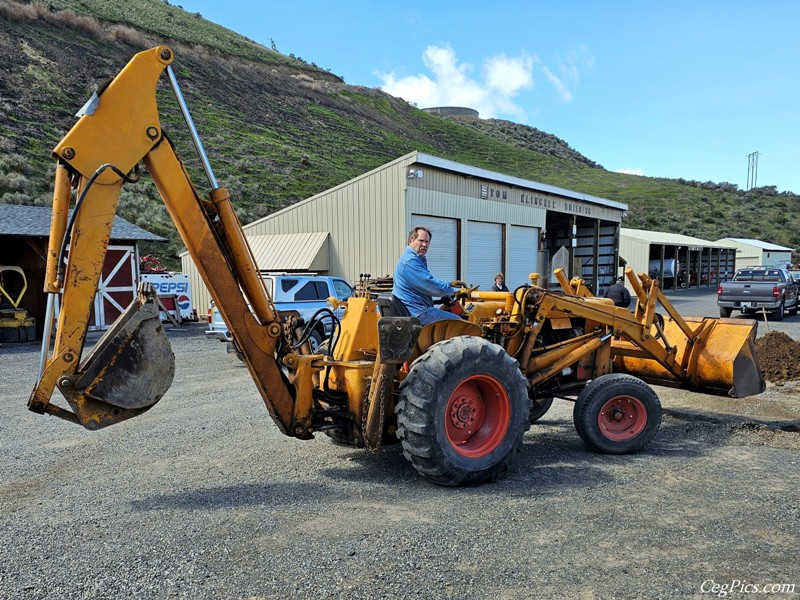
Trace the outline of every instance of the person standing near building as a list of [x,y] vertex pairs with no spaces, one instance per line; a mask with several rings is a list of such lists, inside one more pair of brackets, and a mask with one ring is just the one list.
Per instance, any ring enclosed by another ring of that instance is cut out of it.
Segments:
[[413,228],[408,234],[408,245],[399,260],[394,271],[392,295],[399,299],[408,310],[410,315],[417,318],[423,326],[437,321],[450,319],[461,320],[458,316],[450,312],[433,307],[433,296],[449,296],[459,291],[451,285],[434,277],[428,269],[426,257],[431,241],[432,235],[429,229],[419,226]]
[[503,273],[499,273],[495,276],[494,281],[495,282],[490,291],[497,292],[507,292],[509,291],[505,283],[504,277]]
[[624,276],[619,276],[614,284],[610,286],[606,289],[604,297],[613,300],[616,306],[628,308],[631,301],[631,297],[630,293],[624,285]]

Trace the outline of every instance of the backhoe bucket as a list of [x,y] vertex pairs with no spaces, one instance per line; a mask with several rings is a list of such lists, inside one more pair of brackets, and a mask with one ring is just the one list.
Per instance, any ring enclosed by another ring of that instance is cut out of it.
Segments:
[[173,380],[175,368],[174,356],[161,321],[152,286],[145,284],[140,288],[139,296],[100,339],[86,357],[78,372],[79,378],[73,388],[78,395],[73,401],[80,404],[82,400],[95,407],[99,407],[93,400],[110,406],[94,419],[94,427],[101,427],[142,412],[156,403],[168,390]]
[[631,348],[629,343],[615,340],[611,346],[615,356],[615,370],[631,374],[654,383],[679,383],[684,387],[699,392],[740,398],[762,393],[766,386],[759,364],[755,348],[757,322],[749,320],[686,317],[685,322],[695,331],[701,331],[693,343],[689,343],[685,334],[674,320],[667,318],[664,322],[664,339],[676,349],[676,363],[684,367],[685,376],[681,379],[652,359],[621,355],[615,349]]

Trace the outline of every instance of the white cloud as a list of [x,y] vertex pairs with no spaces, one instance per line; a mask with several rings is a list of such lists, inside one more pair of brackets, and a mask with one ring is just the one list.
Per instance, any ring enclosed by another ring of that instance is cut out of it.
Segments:
[[381,88],[389,94],[401,97],[422,107],[439,106],[464,106],[476,109],[483,118],[493,118],[504,113],[524,120],[525,112],[514,100],[519,93],[534,86],[533,68],[535,59],[522,53],[519,57],[493,56],[485,61],[480,81],[473,76],[474,67],[468,63],[459,64],[454,50],[447,46],[430,45],[424,52],[423,59],[433,78],[423,75],[416,75],[398,78],[392,73],[378,75],[383,82]]
[[486,60],[484,68],[484,78],[489,88],[509,96],[515,95],[523,89],[529,89],[534,86],[533,71],[534,59],[524,54],[519,57],[511,58],[504,55],[495,56]]
[[554,75],[548,67],[543,67],[544,74],[550,82],[555,88],[561,96],[565,102],[570,102],[572,99],[572,94],[570,91],[559,78]]
[[645,175],[643,169],[631,169],[627,168],[625,169],[618,169],[614,171],[618,173],[633,175],[641,176]]
[[480,73],[476,77],[474,66],[468,63],[459,63],[455,51],[447,45],[429,45],[423,55],[424,66],[430,71],[430,76],[423,74],[399,77],[392,73],[377,74],[382,82],[381,89],[392,95],[400,97],[421,107],[444,106],[465,106],[477,110],[483,118],[509,117],[524,122],[527,114],[518,101],[521,94],[535,87],[534,69],[540,68],[546,78],[565,102],[572,101],[574,88],[579,84],[581,71],[592,67],[594,60],[583,47],[570,53],[557,67],[557,75],[553,69],[541,64],[539,59],[524,52],[517,56],[495,55],[485,59]]
[[579,85],[582,72],[592,69],[595,61],[594,57],[588,54],[588,50],[584,45],[579,48],[571,51],[566,58],[558,63],[558,76],[547,66],[542,67],[546,77],[554,87],[565,102],[571,102],[573,97],[572,91]]

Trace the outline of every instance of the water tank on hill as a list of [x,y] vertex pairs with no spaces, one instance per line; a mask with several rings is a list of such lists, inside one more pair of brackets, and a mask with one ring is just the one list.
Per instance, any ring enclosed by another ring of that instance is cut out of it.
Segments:
[[436,114],[464,116],[476,118],[479,118],[479,111],[466,107],[451,107],[433,107],[421,109],[427,112]]

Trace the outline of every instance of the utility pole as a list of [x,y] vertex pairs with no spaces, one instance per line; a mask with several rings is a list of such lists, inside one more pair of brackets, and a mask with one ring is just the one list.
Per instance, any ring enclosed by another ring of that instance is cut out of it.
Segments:
[[757,186],[758,156],[760,152],[756,151],[748,154],[748,170],[746,190],[747,191]]

